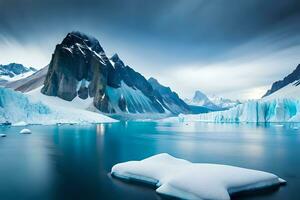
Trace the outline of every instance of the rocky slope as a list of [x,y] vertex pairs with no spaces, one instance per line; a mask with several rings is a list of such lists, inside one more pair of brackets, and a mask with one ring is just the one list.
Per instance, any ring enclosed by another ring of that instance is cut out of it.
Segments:
[[[271,89],[268,90],[264,96],[263,94],[263,98],[271,95],[274,93],[279,92],[279,91],[284,89],[285,87],[289,85],[292,88],[288,90],[293,90],[297,89],[294,87],[297,87],[299,91],[300,89],[300,64],[299,64],[294,71],[283,79],[275,82],[272,84]],[[298,95],[299,97],[299,94]]]
[[161,104],[162,105],[168,110],[172,113],[175,114],[185,113],[190,113],[190,107],[181,99],[180,98],[177,93],[172,91],[169,87],[166,87],[162,85],[155,79],[151,77],[148,81],[151,85],[154,90],[154,94],[155,96]]
[[45,67],[37,71],[31,75],[22,79],[9,82],[5,83],[5,87],[9,88],[25,93],[33,90],[42,86],[45,80],[46,75],[48,71],[48,66]]
[[169,106],[162,104],[157,93],[150,84],[141,74],[124,64],[117,54],[116,54],[109,60],[97,39],[79,32],[70,32],[64,39],[61,44],[57,45],[53,54],[41,92],[46,95],[51,96],[56,96],[67,101],[71,101],[77,97],[81,99],[92,99],[93,104],[99,111],[110,114],[125,113],[131,113],[135,114],[146,113],[159,113],[164,114],[177,113],[182,108],[182,112],[186,110],[185,105],[178,101],[181,104],[174,110]]

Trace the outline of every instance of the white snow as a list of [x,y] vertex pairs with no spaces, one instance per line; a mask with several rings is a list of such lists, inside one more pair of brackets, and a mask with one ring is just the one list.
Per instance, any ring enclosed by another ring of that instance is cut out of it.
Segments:
[[72,48],[64,47],[61,48],[65,49],[71,53],[72,53]]
[[22,129],[20,132],[20,134],[31,134],[31,130],[27,129]]
[[41,124],[48,125],[60,123],[94,123],[115,122],[116,120],[99,113],[86,110],[92,108],[92,99],[83,100],[77,97],[73,101],[69,102],[61,99],[57,97],[52,97],[44,95],[40,92],[40,88],[35,89],[27,94],[23,94],[6,88],[0,88],[0,122],[10,122],[14,125],[35,124]]
[[118,105],[118,100],[122,97],[126,99],[126,103],[128,107],[126,109],[129,107],[133,108],[137,113],[139,109],[143,109],[143,113],[156,113],[157,111],[152,105],[152,104],[151,100],[140,91],[141,90],[131,88],[123,81],[121,81],[121,87],[117,88],[109,87],[108,85],[107,90],[107,95],[109,96],[110,102],[111,107],[118,113],[122,113]]
[[13,123],[12,126],[24,126],[29,125],[27,123],[23,121],[18,121],[20,122]]
[[241,103],[237,100],[226,99],[226,98],[215,96],[217,95],[208,96],[200,91],[198,89],[195,93],[193,98],[191,99],[185,99],[185,102],[190,105],[198,106],[202,106],[213,110],[216,110],[229,109]]
[[76,91],[78,92],[81,87],[88,88],[88,87],[90,83],[90,81],[85,80],[87,79],[83,79],[79,81],[78,80]]
[[27,77],[30,76],[34,73],[36,72],[33,71],[29,71],[18,75],[16,75],[12,77],[6,76],[4,75],[0,76],[0,79],[6,80],[6,81],[10,82],[19,80]]
[[114,165],[111,171],[111,174],[116,177],[123,179],[138,181],[147,183],[157,186],[156,192],[166,195],[183,199],[230,200],[230,195],[238,192],[259,189],[285,183],[284,180],[273,174],[265,172],[226,165],[199,163],[194,163],[181,159],[176,158],[166,153],[162,153],[145,159],[140,161],[130,161]]
[[275,92],[270,95],[263,98],[265,100],[269,100],[276,99],[284,97],[285,98],[296,99],[300,100],[300,85],[296,85],[300,83],[299,79],[298,81],[293,82]]
[[85,47],[78,43],[74,44],[77,46],[81,53],[85,56],[86,55],[81,48],[85,48]]
[[225,122],[229,123],[250,122],[300,122],[300,100],[292,99],[284,99],[274,99],[266,100],[268,99],[255,100],[251,100],[225,111],[221,111],[202,114],[192,115],[184,115],[182,114],[177,117],[168,118],[162,121],[177,122],[189,122],[193,121],[214,122]]
[[107,59],[105,53],[106,52],[100,52],[98,53],[91,48],[92,47],[87,46],[87,48],[95,54],[100,60],[99,60],[104,66],[105,64],[105,60]]
[[213,103],[217,106],[224,109],[228,109],[233,107],[241,103],[237,100],[233,100],[221,97],[214,95],[211,96],[208,96],[208,97],[212,103]]

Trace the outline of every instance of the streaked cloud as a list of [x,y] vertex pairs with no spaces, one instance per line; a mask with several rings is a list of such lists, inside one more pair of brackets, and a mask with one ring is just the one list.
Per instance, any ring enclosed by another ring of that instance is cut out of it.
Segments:
[[237,0],[230,1],[214,0],[163,0],[159,1],[123,0],[112,0],[108,1],[96,0],[10,0],[0,2],[1,11],[0,16],[0,63],[17,62],[36,67],[42,67],[48,64],[56,44],[60,42],[67,33],[74,30],[79,30],[95,36],[110,56],[116,51],[127,64],[148,77],[155,76],[163,83],[170,86],[183,97],[191,96],[195,89],[200,89],[209,94],[213,93],[233,98],[258,98],[272,82],[283,77],[295,68],[299,61],[300,4],[299,0],[247,0],[243,1]]

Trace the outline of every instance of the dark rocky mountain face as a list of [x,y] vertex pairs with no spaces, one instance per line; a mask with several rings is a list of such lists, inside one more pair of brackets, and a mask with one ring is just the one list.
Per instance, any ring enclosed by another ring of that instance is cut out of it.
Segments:
[[292,73],[287,76],[282,80],[274,82],[271,87],[262,98],[268,96],[273,93],[286,86],[291,83],[294,83],[295,81],[299,81],[295,83],[297,87],[300,83],[300,63],[295,70]]
[[3,76],[9,76],[11,78],[17,75],[18,75],[31,71],[35,71],[37,70],[31,67],[29,68],[26,67],[21,64],[13,63],[9,63],[11,64],[4,65],[0,65],[0,75]]
[[51,60],[44,84],[41,92],[50,96],[57,96],[65,100],[70,101],[77,96],[82,99],[93,98],[93,103],[96,108],[103,112],[108,113],[124,112],[135,113],[143,113],[147,112],[164,113],[164,109],[159,103],[156,98],[152,87],[144,77],[140,74],[124,64],[117,54],[116,54],[109,60],[97,39],[79,32],[70,32],[64,39],[61,44],[57,45]]
[[185,114],[190,113],[190,107],[179,97],[177,93],[173,92],[169,87],[166,87],[160,84],[156,79],[152,78],[151,78],[147,81],[150,83],[154,90],[154,95],[163,106],[172,113],[174,114],[185,113]]

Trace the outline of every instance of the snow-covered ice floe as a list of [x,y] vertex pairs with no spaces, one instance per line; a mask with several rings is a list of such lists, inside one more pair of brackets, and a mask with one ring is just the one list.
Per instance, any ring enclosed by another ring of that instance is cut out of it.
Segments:
[[23,121],[18,121],[20,122],[13,123],[12,126],[27,126],[28,124],[27,123]]
[[31,134],[31,130],[27,129],[22,129],[20,132],[20,134]]
[[165,195],[185,199],[226,200],[230,200],[230,195],[235,193],[260,189],[287,183],[284,180],[273,174],[265,172],[226,165],[199,163],[192,163],[186,160],[176,158],[166,153],[162,153],[145,159],[140,161],[130,161],[114,165],[110,173],[115,177],[127,180],[130,180],[147,183],[157,186],[156,192]]

